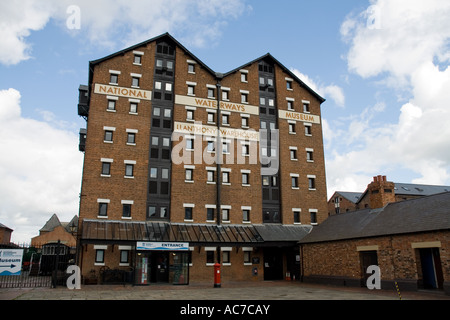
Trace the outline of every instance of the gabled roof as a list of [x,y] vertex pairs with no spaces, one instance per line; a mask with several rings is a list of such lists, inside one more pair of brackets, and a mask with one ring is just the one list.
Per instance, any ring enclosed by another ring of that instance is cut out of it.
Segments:
[[65,231],[71,232],[70,227],[73,226],[78,227],[78,216],[75,215],[70,222],[61,222],[56,214],[53,214],[52,216],[39,231],[42,232],[49,232],[53,231],[56,227],[62,226],[67,230]]
[[0,224],[0,228],[2,228],[12,231],[14,230],[6,226],[1,223]]
[[450,192],[443,193],[399,202],[391,203],[382,208],[376,209],[365,209],[331,216],[318,226],[314,228],[312,232],[300,241],[300,243],[311,243],[352,239],[411,233],[444,230],[450,230]]
[[56,214],[53,214],[51,217],[39,231],[42,232],[49,232],[53,230],[55,228],[62,225],[59,219]]
[[284,72],[285,72],[297,82],[314,96],[322,103],[327,101],[307,85],[301,80],[291,71],[276,59],[269,53],[266,54],[261,57],[256,59],[226,73],[219,73],[214,71],[187,49],[179,42],[172,36],[168,33],[163,33],[165,34],[160,35],[112,54],[100,59],[90,61],[89,66],[89,86],[92,82],[93,72],[93,67],[98,64],[102,62],[136,49],[143,46],[155,41],[164,40],[164,39],[174,43],[177,46],[182,49],[185,53],[189,55],[200,65],[204,68],[210,73],[218,79],[220,79],[234,73],[243,68],[261,60],[270,60],[277,65],[282,68]]
[[329,200],[333,199],[337,193],[338,194],[341,195],[341,196],[355,204],[358,202],[363,193],[357,192],[350,192],[340,191],[336,191],[333,195]]

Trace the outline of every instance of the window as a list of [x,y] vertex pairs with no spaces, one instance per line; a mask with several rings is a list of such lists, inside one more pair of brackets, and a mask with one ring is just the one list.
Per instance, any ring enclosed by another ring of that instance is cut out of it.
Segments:
[[193,169],[191,168],[186,168],[185,171],[185,182],[193,182]]
[[301,210],[299,209],[293,209],[294,223],[298,223],[297,224],[301,223],[300,217],[301,215]]
[[230,142],[226,141],[225,140],[222,144],[222,153],[225,154],[229,154],[230,152]]
[[294,111],[294,102],[292,101],[287,101],[287,109],[293,111]]
[[313,176],[308,176],[308,182],[309,190],[315,190],[316,186],[315,185],[315,178],[317,177]]
[[206,220],[209,221],[214,221],[215,217],[214,210],[215,212],[214,208],[207,208],[207,215]]
[[208,170],[207,173],[207,183],[214,183],[215,181],[215,171],[211,170]]
[[104,141],[105,142],[113,142],[113,130],[105,130]]
[[249,251],[245,250],[244,253],[244,264],[248,265],[247,264],[251,265],[251,251]]
[[310,214],[311,224],[317,224],[317,214],[318,210],[316,209],[311,209],[309,210]]
[[193,63],[188,63],[188,73],[195,74],[195,64]]
[[246,70],[241,70],[241,82],[247,83],[248,81],[248,71]]
[[314,162],[314,158],[313,154],[315,152],[311,149],[306,149],[306,154],[307,162]]
[[192,137],[186,137],[186,150],[190,151],[194,150],[194,138]]
[[101,175],[104,176],[110,176],[111,172],[110,173],[111,167],[111,163],[109,162],[102,162],[102,170]]
[[96,250],[95,259],[95,263],[104,263],[105,251],[104,249],[98,249]]
[[211,112],[207,112],[207,122],[211,124],[214,124],[215,122],[215,113]]
[[137,114],[138,112],[138,103],[132,102],[130,104],[130,108],[129,113],[132,114]]
[[158,169],[156,168],[150,168],[150,178],[155,179],[159,178],[158,177]]
[[126,160],[124,161],[125,165],[125,177],[128,178],[133,178],[134,176],[134,169],[135,161]]
[[310,124],[304,124],[305,130],[305,135],[307,136],[311,136],[312,134],[312,125]]
[[116,111],[116,100],[108,99],[107,110],[108,111]]
[[242,177],[242,185],[249,186],[250,184],[250,173],[248,172],[243,172],[241,173]]
[[133,63],[137,65],[141,65],[142,61],[142,56],[140,55],[135,54],[134,57]]
[[229,119],[230,115],[228,114],[222,113],[222,125],[229,126],[230,124]]
[[189,84],[188,85],[188,90],[187,94],[191,96],[195,96],[195,85]]
[[292,176],[291,174],[291,185],[292,189],[297,189],[299,188],[298,181],[298,176]]
[[136,143],[136,133],[132,132],[128,132],[127,135],[127,144],[131,145],[135,145]]
[[122,206],[123,204],[122,217],[125,218],[131,218],[131,208],[132,204],[130,203],[123,203]]
[[222,251],[222,262],[225,264],[231,264],[230,259],[230,251]]
[[213,88],[208,87],[208,98],[214,98],[215,96],[215,89]]
[[247,104],[248,102],[248,93],[241,92],[241,103],[243,103]]
[[249,156],[250,154],[250,145],[248,144],[242,144],[242,156]]
[[226,89],[222,88],[222,100],[227,101],[229,101],[229,90],[224,90]]
[[185,207],[185,215],[184,220],[193,220],[193,207]]
[[118,85],[118,79],[121,72],[119,71],[110,70],[110,84],[113,85]]
[[214,264],[214,251],[206,251],[206,261],[207,265],[211,265]]
[[295,134],[296,132],[295,123],[289,123],[289,134]]
[[207,152],[212,153],[216,152],[215,151],[215,142],[213,141],[207,141]]
[[140,78],[138,77],[132,77],[132,82],[131,87],[139,88],[139,82]]
[[100,202],[99,205],[99,211],[98,216],[101,217],[107,217],[107,215],[108,203],[104,203]]
[[249,222],[251,221],[250,217],[250,213],[251,209],[250,207],[242,207],[243,222]]
[[249,117],[242,115],[241,116],[241,122],[242,128],[248,128],[249,126]]
[[123,264],[129,264],[129,252],[131,251],[127,250],[120,250],[120,263]]
[[225,222],[229,222],[230,220],[230,209],[228,208],[222,208],[222,221]]
[[189,121],[194,121],[194,110],[192,109],[187,109],[186,113],[187,111],[186,120]]
[[287,90],[293,90],[293,84],[292,80],[287,80],[286,83]]
[[225,184],[229,184],[230,182],[230,172],[226,171],[223,171],[222,174],[222,183]]
[[295,147],[290,147],[290,159],[294,161],[298,160],[297,157],[297,148]]
[[303,102],[303,112],[306,113],[310,113],[310,106],[309,102]]

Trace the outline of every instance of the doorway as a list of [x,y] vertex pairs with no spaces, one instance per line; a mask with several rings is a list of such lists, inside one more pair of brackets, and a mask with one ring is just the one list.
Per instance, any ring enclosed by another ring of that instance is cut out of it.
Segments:
[[264,280],[283,280],[283,250],[280,248],[264,248]]
[[443,289],[443,275],[441,261],[440,257],[439,248],[423,248],[419,250],[420,257],[422,276],[422,287],[425,289]]
[[378,266],[378,262],[377,251],[373,250],[375,251],[361,251],[360,253],[361,269],[362,267],[361,273],[362,271],[361,283],[361,287],[366,287],[367,285],[367,281],[371,274],[367,272],[368,267],[374,265]]
[[150,270],[150,283],[168,283],[169,279],[169,252],[163,252],[153,251],[150,255],[150,263],[152,267]]

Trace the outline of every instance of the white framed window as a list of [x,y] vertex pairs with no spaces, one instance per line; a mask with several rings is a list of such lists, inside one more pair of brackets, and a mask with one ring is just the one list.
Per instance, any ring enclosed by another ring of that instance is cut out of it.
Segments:
[[249,102],[248,98],[249,96],[249,91],[244,90],[240,90],[241,96],[241,103],[246,104],[250,103]]
[[188,88],[187,95],[191,96],[195,96],[195,88],[197,84],[196,82],[191,82],[187,81],[186,83]]
[[297,154],[297,147],[290,146],[289,148],[290,152],[290,160],[294,161],[298,161]]
[[251,213],[252,207],[250,206],[241,206],[242,214],[242,220],[244,224],[247,223],[251,223]]
[[305,132],[305,136],[312,136],[312,124],[310,123],[304,123]]
[[230,218],[231,206],[229,205],[221,205],[221,219],[223,223],[230,223]]
[[133,60],[133,64],[136,65],[142,65],[142,58],[144,54],[144,52],[140,51],[133,51],[134,56]]
[[304,113],[310,113],[310,101],[302,100],[303,110]]
[[306,158],[307,162],[314,162],[314,149],[308,148],[304,149],[306,150]]
[[114,70],[109,70],[110,76],[110,80],[109,84],[112,85],[118,85],[119,76],[121,73],[120,71]]
[[110,202],[110,199],[97,199],[97,202],[99,206],[98,217],[98,218],[107,219],[108,217],[108,206]]
[[294,225],[295,224],[301,224],[301,208],[292,208],[293,216]]
[[229,101],[230,95],[230,91],[231,89],[227,87],[223,87],[221,88],[222,92],[222,100],[225,101]]
[[248,83],[248,70],[242,69],[240,70],[241,76],[241,82],[246,83]]
[[318,209],[309,209],[310,217],[310,221],[311,225],[317,225],[317,219]]
[[298,183],[299,178],[299,174],[295,174],[291,173],[290,175],[291,181],[291,188],[294,189],[299,189],[299,181]]
[[308,186],[309,190],[316,190],[316,176],[314,175],[307,175],[308,181]]

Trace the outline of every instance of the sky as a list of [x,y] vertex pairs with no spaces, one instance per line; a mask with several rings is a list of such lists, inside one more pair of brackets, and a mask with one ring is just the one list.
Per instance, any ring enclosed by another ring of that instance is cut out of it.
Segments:
[[326,99],[322,109],[328,197],[336,191],[364,191],[374,175],[385,175],[393,182],[450,185],[450,24],[450,1],[444,0],[319,0],[315,1],[267,0],[8,0],[0,3],[0,222],[13,230],[12,241],[28,244],[54,212],[63,221],[69,221],[78,213],[83,161],[83,154],[78,151],[78,129],[86,127],[85,121],[77,115],[78,86],[88,83],[88,63],[135,44],[168,32],[212,69],[218,72],[226,72],[266,54],[271,54]]

